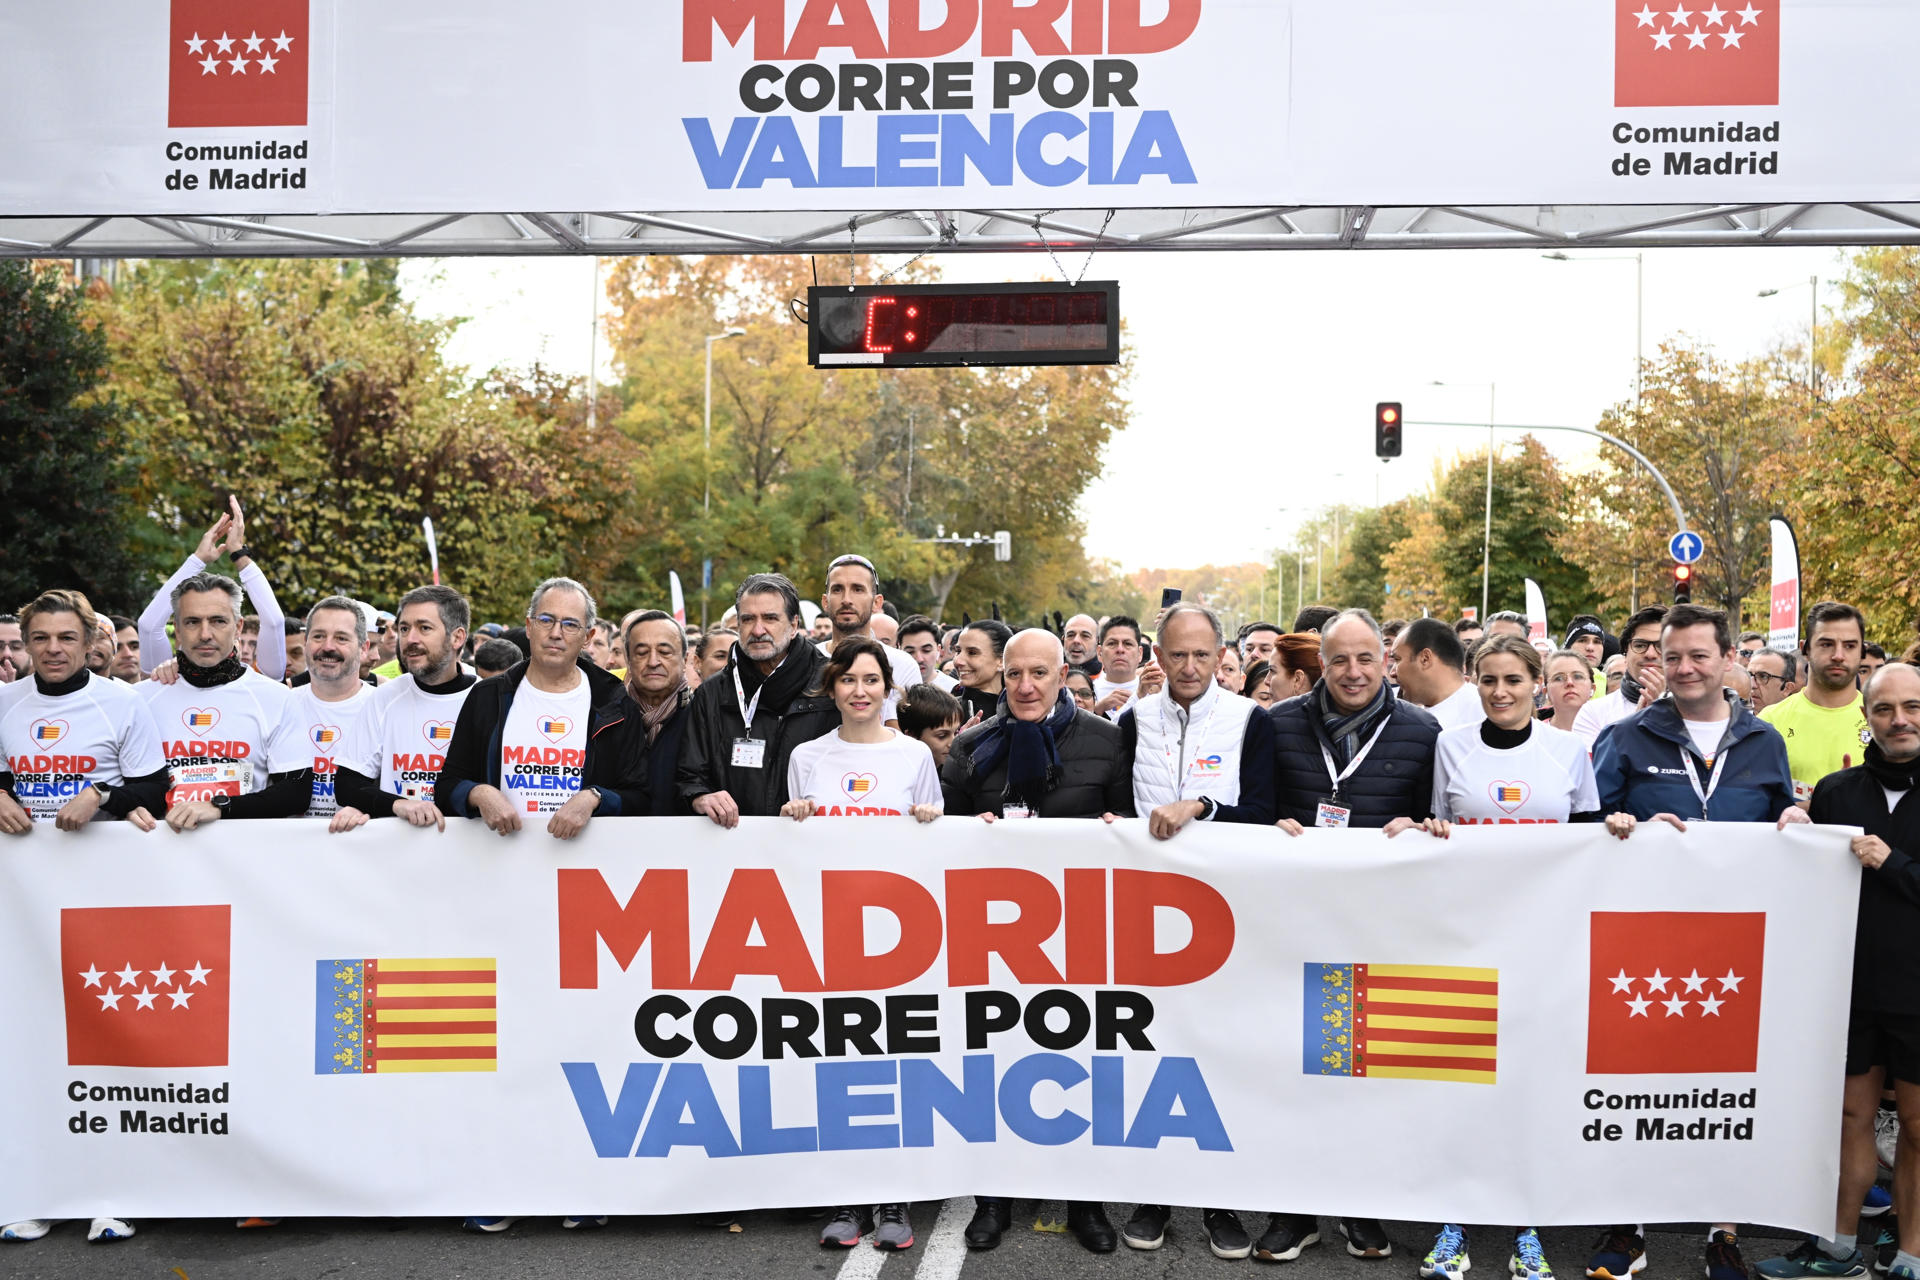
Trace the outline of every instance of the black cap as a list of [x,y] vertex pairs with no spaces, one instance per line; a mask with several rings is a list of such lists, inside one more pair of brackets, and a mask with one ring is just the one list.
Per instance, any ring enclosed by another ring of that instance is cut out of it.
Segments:
[[1586,635],[1593,635],[1604,639],[1606,633],[1598,622],[1588,619],[1574,622],[1570,627],[1563,643],[1563,647],[1570,644],[1577,636]]

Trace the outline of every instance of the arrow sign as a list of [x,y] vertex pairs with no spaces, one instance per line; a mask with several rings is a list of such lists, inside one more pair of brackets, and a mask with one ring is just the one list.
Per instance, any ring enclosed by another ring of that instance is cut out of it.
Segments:
[[1675,563],[1685,565],[1693,564],[1701,558],[1704,550],[1704,543],[1698,535],[1690,531],[1683,530],[1673,535],[1669,542],[1670,554]]

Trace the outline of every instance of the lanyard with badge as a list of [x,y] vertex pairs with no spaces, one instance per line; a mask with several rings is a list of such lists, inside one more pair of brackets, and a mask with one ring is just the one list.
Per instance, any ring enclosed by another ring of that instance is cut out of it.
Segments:
[[1332,794],[1319,800],[1316,806],[1315,826],[1336,829],[1350,827],[1352,814],[1351,807],[1341,803],[1340,788],[1357,770],[1385,731],[1388,721],[1384,717],[1382,722],[1343,770],[1336,773],[1334,758],[1326,745],[1321,744],[1321,752],[1332,786]]
[[[1176,802],[1183,799],[1184,784],[1191,772],[1191,764],[1183,770],[1181,763],[1186,753],[1189,734],[1184,731],[1177,743],[1167,726],[1167,706],[1170,699],[1162,699],[1159,710],[1160,729],[1162,736],[1162,750]],[[1206,719],[1197,726],[1193,726],[1190,710],[1185,728],[1190,732],[1191,741],[1198,743],[1204,742],[1203,732],[1218,709],[1221,699],[1216,697]]]
[[1729,752],[1724,739],[1717,749],[1708,783],[1703,786],[1694,762],[1693,754],[1683,746],[1680,753],[1691,785],[1701,805],[1701,821],[1708,820],[1709,803],[1720,782]]
[[766,741],[752,737],[752,725],[759,701],[767,688],[764,681],[750,702],[746,697],[737,662],[732,671],[733,681],[742,714],[745,736],[735,739],[732,745],[731,762],[733,767],[755,769],[764,767]]

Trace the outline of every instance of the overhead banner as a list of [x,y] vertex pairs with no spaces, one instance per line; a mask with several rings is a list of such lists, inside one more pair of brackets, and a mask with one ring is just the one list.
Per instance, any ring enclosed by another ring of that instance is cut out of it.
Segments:
[[1594,826],[1462,830],[1447,840],[1199,825],[1159,843],[1138,822],[752,821],[726,832],[698,819],[601,819],[569,845],[529,830],[505,840],[468,821],[438,833],[383,822],[337,837],[315,822],[223,823],[182,836],[112,825],[8,839],[0,866],[0,1088],[10,1112],[0,1214],[12,1218],[650,1213],[937,1198],[968,1193],[1225,1205],[1402,1219],[1550,1223],[1743,1219],[1817,1231],[1832,1216],[1858,869],[1841,828],[1647,827],[1623,845]]
[[13,4],[0,13],[0,216],[602,210],[701,211],[1333,205],[1920,201],[1920,156],[1864,124],[1920,114],[1920,89],[1906,63],[1920,41],[1920,7],[1900,0],[1746,0],[1737,7],[1660,7],[1638,0],[1072,0],[1014,4],[1011,0],[606,0],[414,0],[395,6],[320,0],[96,0],[88,4]]
[[1797,652],[1800,646],[1801,570],[1796,536],[1790,523],[1784,516],[1776,515],[1769,519],[1770,547],[1770,621],[1769,646],[1789,653]]

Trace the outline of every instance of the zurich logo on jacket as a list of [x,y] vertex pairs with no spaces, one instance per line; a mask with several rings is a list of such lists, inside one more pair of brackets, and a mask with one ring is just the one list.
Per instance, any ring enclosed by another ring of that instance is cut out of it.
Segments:
[[[1644,821],[1659,813],[1671,813],[1683,819],[1734,822],[1774,822],[1794,801],[1794,789],[1783,736],[1730,696],[1730,721],[1717,749],[1718,785],[1711,785],[1714,772],[1695,750],[1680,712],[1669,696],[1604,728],[1596,741],[1593,758],[1602,813],[1626,812]],[[1702,789],[1713,788],[1704,814],[1694,787],[1696,777]],[[1693,758],[1691,776],[1682,753]]]

